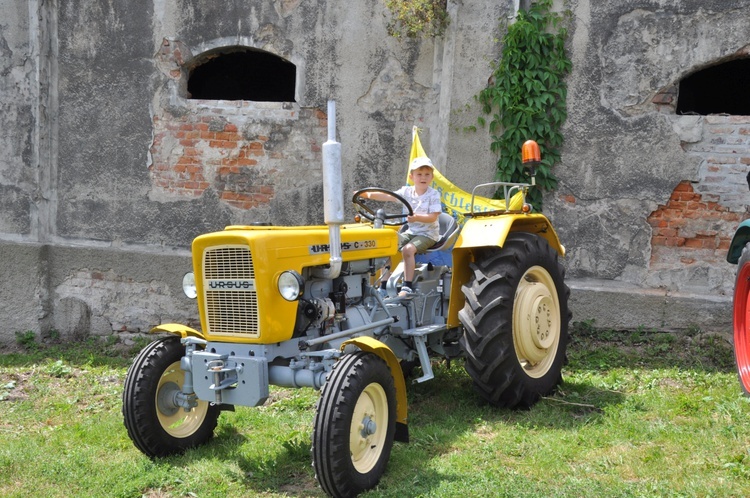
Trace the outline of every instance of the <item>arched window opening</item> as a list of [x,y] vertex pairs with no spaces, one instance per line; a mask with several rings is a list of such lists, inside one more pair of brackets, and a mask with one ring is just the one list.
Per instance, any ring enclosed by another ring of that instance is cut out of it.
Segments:
[[262,102],[295,102],[294,96],[296,79],[296,66],[287,60],[268,52],[252,49],[243,49],[224,53],[204,54],[203,62],[193,67],[189,74],[187,87],[190,99],[225,100],[242,100]]
[[680,81],[676,113],[706,115],[713,114],[750,115],[750,59],[736,59],[698,71],[686,77]]

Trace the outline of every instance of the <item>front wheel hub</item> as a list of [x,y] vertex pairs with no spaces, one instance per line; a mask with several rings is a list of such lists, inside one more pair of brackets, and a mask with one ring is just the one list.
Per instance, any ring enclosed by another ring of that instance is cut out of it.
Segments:
[[165,416],[170,417],[176,414],[179,409],[176,399],[177,395],[180,391],[179,386],[173,382],[166,382],[160,386],[157,396],[157,408],[159,412]]
[[362,438],[366,438],[371,435],[375,434],[377,430],[377,425],[372,418],[368,416],[363,421],[361,434]]

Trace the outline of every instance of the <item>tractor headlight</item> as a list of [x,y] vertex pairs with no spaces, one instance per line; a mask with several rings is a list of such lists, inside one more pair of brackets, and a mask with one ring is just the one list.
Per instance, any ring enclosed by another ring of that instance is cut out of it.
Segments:
[[196,287],[195,276],[193,272],[189,272],[184,275],[182,283],[183,291],[188,298],[193,299],[197,298],[197,291]]
[[279,292],[284,299],[288,301],[294,301],[299,299],[302,295],[304,291],[304,281],[301,275],[295,271],[285,271],[278,277],[278,288]]

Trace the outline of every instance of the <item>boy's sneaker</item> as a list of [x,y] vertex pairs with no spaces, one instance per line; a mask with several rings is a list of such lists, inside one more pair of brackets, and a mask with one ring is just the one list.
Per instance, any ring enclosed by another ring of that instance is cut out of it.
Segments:
[[398,297],[408,297],[415,293],[414,292],[411,288],[407,286],[403,286],[400,291],[398,295]]

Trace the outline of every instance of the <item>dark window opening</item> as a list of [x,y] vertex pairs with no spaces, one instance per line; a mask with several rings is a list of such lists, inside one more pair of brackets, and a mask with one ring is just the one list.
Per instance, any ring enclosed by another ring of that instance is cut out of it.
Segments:
[[244,50],[227,53],[217,53],[205,56],[205,61],[191,70],[188,79],[189,98],[215,100],[243,100],[265,102],[295,102],[296,65],[276,55],[261,50]]
[[713,114],[750,115],[750,59],[737,59],[704,69],[685,77],[679,84],[679,91],[676,114],[691,114],[706,115]]

